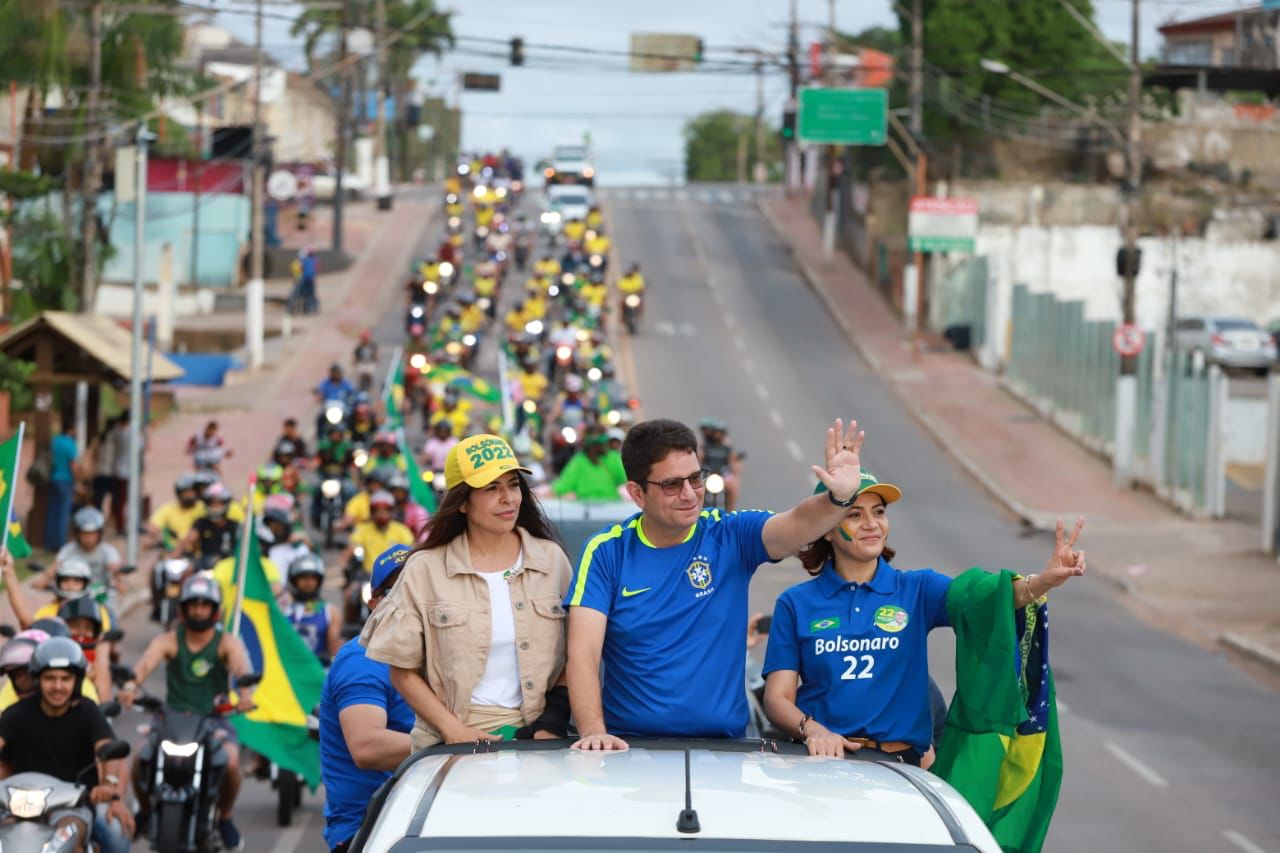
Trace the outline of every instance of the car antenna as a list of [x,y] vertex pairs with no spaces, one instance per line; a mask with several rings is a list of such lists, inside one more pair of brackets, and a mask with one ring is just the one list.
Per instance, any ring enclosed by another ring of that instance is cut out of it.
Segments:
[[691,775],[691,764],[690,751],[686,747],[684,751],[685,763],[685,806],[679,815],[676,826],[678,832],[689,834],[701,832],[698,814],[692,806]]

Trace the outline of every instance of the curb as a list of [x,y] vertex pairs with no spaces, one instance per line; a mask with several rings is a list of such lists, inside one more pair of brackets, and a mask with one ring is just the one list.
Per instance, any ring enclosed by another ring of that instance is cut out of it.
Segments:
[[1038,531],[1050,531],[1055,529],[1056,517],[1050,518],[1029,508],[1008,494],[1006,489],[989,474],[972,458],[959,449],[948,433],[937,421],[914,404],[911,398],[885,370],[879,359],[861,341],[850,323],[839,311],[817,275],[796,253],[773,214],[761,200],[757,199],[757,205],[776,234],[785,246],[809,287],[820,299],[856,350],[911,415],[959,466],[996,500],[1019,519],[1024,525]]
[[1280,653],[1268,647],[1233,632],[1225,632],[1217,638],[1220,644],[1280,673]]

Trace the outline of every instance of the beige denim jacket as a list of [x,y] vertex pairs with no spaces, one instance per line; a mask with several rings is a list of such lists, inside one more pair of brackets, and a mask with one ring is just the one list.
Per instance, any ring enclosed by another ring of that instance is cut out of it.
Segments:
[[[412,554],[395,585],[368,620],[360,637],[369,658],[400,668],[419,671],[436,695],[460,720],[467,720],[471,696],[485,669],[492,633],[488,585],[471,566],[465,533],[444,547]],[[527,724],[537,718],[544,710],[546,693],[560,677],[566,660],[566,612],[562,602],[570,581],[571,567],[563,550],[552,541],[535,538],[519,527],[523,546],[524,570],[510,582],[523,701],[521,710]],[[440,736],[420,716],[416,726],[427,732]]]

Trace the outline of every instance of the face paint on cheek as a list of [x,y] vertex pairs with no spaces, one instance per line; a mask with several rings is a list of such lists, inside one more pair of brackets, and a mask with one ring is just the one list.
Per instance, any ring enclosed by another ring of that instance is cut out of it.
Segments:
[[846,542],[850,542],[854,541],[852,535],[851,537],[845,528],[845,522],[838,526],[838,531],[840,535]]

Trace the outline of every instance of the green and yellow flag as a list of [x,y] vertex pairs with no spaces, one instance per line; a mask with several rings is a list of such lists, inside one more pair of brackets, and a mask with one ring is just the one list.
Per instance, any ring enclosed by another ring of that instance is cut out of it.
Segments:
[[393,428],[403,425],[403,412],[405,396],[404,369],[404,358],[397,358],[391,374],[388,378],[384,400],[387,425]]
[[458,389],[462,393],[486,403],[497,403],[501,401],[501,392],[498,387],[479,377],[465,370],[447,381],[447,387]]
[[18,479],[22,443],[25,424],[20,424],[18,433],[0,446],[0,517],[5,523],[0,539],[15,559],[21,559],[31,554],[31,548],[23,536],[21,526],[17,519],[13,509]]
[[281,767],[299,774],[313,790],[320,782],[319,744],[309,736],[306,716],[319,703],[325,675],[322,665],[278,607],[262,566],[255,516],[251,516],[243,528],[241,561],[244,568],[243,597],[239,619],[233,606],[227,614],[228,630],[239,635],[247,648],[254,671],[263,675],[254,692],[256,710],[232,717],[232,723],[241,742]]
[[423,478],[423,473],[406,441],[403,429],[399,429],[397,434],[399,453],[404,461],[404,469],[409,481],[410,498],[430,513],[435,513],[437,509],[435,492],[431,484]]
[[1063,771],[1054,682],[1048,655],[1047,605],[1044,599],[1015,611],[1013,604],[1013,572],[991,573],[974,568],[954,580],[945,601],[956,635],[957,687],[932,771],[950,783],[973,807],[1005,851],[1012,853],[1035,853],[1041,849],[1057,802]]

